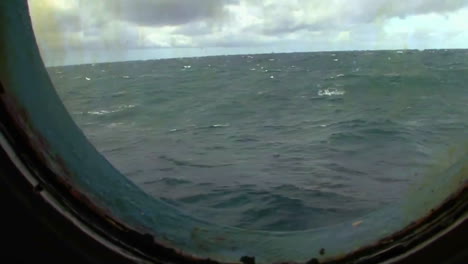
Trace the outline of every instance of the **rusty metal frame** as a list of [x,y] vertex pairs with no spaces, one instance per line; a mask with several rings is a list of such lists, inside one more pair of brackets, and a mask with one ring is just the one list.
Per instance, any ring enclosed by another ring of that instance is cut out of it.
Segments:
[[[34,127],[31,116],[14,94],[14,88],[6,76],[8,72],[0,72],[0,146],[7,155],[10,163],[16,167],[19,173],[31,186],[32,190],[38,194],[37,199],[49,204],[49,210],[54,210],[65,219],[87,236],[129,262],[148,263],[221,263],[211,259],[193,256],[155,239],[152,234],[124,222],[101,205],[96,205],[94,199],[80,189],[71,178],[75,177],[67,167],[66,162],[58,155],[51,156],[51,147],[47,139]],[[464,181],[459,188],[437,207],[420,219],[408,225],[403,229],[376,242],[339,256],[321,257],[326,251],[311,252],[311,256],[317,256],[306,261],[307,264],[322,263],[338,264],[345,263],[414,263],[414,256],[420,255],[420,260],[426,256],[425,264],[434,261],[436,257],[426,259],[430,254],[431,245],[453,233],[468,228],[468,182]],[[238,262],[249,264],[255,263],[255,254],[247,256],[239,256]],[[468,167],[465,161],[461,166],[465,179],[468,174]],[[462,241],[461,248],[468,248],[468,241]],[[0,31],[1,40],[5,32]],[[297,263],[281,261],[277,263]],[[6,61],[13,58],[0,58]],[[450,248],[446,248],[446,252],[450,252]],[[33,53],[36,51],[24,51]]]

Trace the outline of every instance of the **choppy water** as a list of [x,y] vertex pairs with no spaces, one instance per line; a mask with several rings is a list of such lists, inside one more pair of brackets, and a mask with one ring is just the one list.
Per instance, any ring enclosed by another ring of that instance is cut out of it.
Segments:
[[248,228],[271,230],[299,230],[333,224],[363,215],[396,201],[403,196],[448,149],[467,140],[468,122],[468,51],[462,50],[430,51],[395,51],[274,54],[212,57],[113,63],[48,68],[52,79],[67,108],[88,137],[107,158],[128,177],[151,195],[162,198],[197,216],[218,223]]

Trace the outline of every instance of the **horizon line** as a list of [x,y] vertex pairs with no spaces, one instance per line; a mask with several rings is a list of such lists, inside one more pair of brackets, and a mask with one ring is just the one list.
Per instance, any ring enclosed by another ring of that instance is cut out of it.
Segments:
[[226,54],[205,55],[195,56],[187,56],[159,58],[138,59],[132,60],[114,60],[98,62],[83,63],[69,64],[57,65],[53,65],[49,66],[44,62],[46,68],[62,67],[73,66],[80,66],[93,65],[114,63],[137,62],[153,61],[166,60],[187,59],[202,58],[217,57],[226,56],[248,56],[255,55],[284,54],[307,53],[319,53],[358,52],[369,52],[402,51],[417,51],[421,52],[426,51],[438,51],[442,50],[446,51],[451,50],[468,50],[468,48],[437,48],[421,49],[413,48],[411,49],[405,48],[401,49],[366,49],[344,50],[329,50],[307,51],[300,51],[270,52],[248,53]]

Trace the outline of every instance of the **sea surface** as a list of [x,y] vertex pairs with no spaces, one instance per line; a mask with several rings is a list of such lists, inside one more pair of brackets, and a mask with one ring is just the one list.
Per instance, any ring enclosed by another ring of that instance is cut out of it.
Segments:
[[401,200],[452,148],[466,143],[468,127],[468,50],[406,50],[272,54],[204,57],[79,65],[47,68],[59,94],[74,119],[97,149],[118,169],[146,192],[198,217],[215,223],[251,229],[292,231],[321,227],[356,218]]

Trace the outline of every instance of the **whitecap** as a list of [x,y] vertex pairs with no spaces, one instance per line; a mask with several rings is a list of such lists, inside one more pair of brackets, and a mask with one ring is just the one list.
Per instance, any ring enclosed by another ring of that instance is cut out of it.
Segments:
[[215,128],[228,127],[231,125],[227,124],[213,124],[215,125],[211,125],[211,127]]
[[393,72],[391,73],[384,73],[383,76],[388,77],[398,77],[401,75],[398,73]]
[[110,95],[113,97],[116,97],[121,96],[127,94],[127,92],[125,91],[119,91]]
[[98,111],[89,111],[86,113],[93,115],[103,115],[108,114],[113,112],[114,111],[100,110]]
[[270,79],[274,79],[275,78],[272,74],[270,77]]
[[191,65],[186,65],[182,67],[184,67],[184,69],[190,69],[191,67]]
[[130,104],[128,105],[121,105],[117,107],[112,110],[102,110],[88,111],[87,114],[94,115],[103,115],[120,112],[126,109],[130,109],[136,107],[136,105],[132,105]]
[[111,123],[108,125],[107,126],[108,128],[112,128],[123,125],[125,123],[118,122],[116,123]]
[[92,78],[86,77],[84,78],[88,81],[92,80],[90,79]]
[[343,74],[339,74],[335,76],[337,77],[337,78],[346,76]]
[[338,59],[334,59],[335,62],[338,62],[340,60]]
[[344,95],[346,92],[344,90],[340,90],[335,88],[330,88],[326,89],[320,90],[318,92],[318,96],[331,96]]
[[403,54],[405,52],[403,51],[398,51],[395,53],[399,54]]
[[131,77],[129,76],[122,76],[123,79],[129,79]]
[[128,109],[136,107],[136,105],[130,104],[128,105],[121,105],[117,107],[119,110]]

